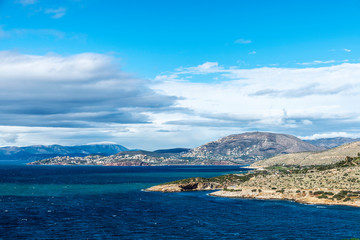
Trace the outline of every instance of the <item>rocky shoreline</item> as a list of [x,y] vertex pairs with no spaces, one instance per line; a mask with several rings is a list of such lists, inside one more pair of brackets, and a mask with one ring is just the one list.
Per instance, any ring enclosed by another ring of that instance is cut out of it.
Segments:
[[180,180],[151,187],[146,191],[172,192],[214,190],[220,190],[209,194],[212,196],[234,198],[248,198],[270,200],[288,200],[306,204],[344,205],[349,206],[360,207],[360,156],[355,158],[348,157],[344,160],[334,164],[308,167],[290,166],[286,167],[282,166],[276,166],[269,168],[252,170],[247,173],[231,174],[210,178],[193,178]]
[[256,190],[248,188],[249,189],[243,189],[240,191],[233,189],[222,190],[211,193],[209,195],[217,197],[236,198],[243,198],[265,200],[283,200],[292,201],[305,204],[320,205],[343,205],[347,206],[360,207],[360,200],[345,201],[328,198],[319,198],[320,195],[317,196],[312,193],[320,192],[331,193],[335,195],[345,190],[331,190],[327,189],[319,190],[314,189],[310,190],[298,190],[294,189],[290,190],[287,190],[282,193],[275,190],[263,189],[256,189]]
[[222,185],[218,183],[210,183],[194,182],[190,182],[192,183],[184,184],[169,184],[157,185],[146,189],[146,191],[163,192],[174,192],[193,191],[200,191],[215,190],[219,190],[223,189],[223,185]]
[[241,189],[235,188],[229,188],[223,189],[222,186],[214,184],[197,184],[194,183],[190,184],[167,184],[154,186],[147,189],[144,191],[167,192],[201,191],[220,190],[208,194],[215,197],[236,198],[241,198],[265,200],[283,200],[292,201],[304,204],[323,205],[340,205],[356,207],[360,207],[360,200],[354,200],[350,201],[350,199],[347,201],[328,198],[319,198],[324,193],[330,194],[335,196],[343,192],[352,193],[357,191],[334,190],[324,189],[309,189],[303,190],[293,189],[281,191],[277,191],[272,189],[257,189],[245,188]]

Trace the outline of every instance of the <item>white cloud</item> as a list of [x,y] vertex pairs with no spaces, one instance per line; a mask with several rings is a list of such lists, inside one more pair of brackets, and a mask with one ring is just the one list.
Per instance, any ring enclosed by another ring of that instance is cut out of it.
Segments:
[[316,68],[272,68],[266,67],[250,69],[240,69],[233,67],[217,69],[211,72],[211,80],[216,73],[224,80],[220,82],[196,82],[198,72],[192,73],[193,80],[187,81],[182,78],[182,72],[173,72],[182,80],[177,81],[173,77],[170,82],[165,79],[153,88],[162,93],[179,97],[177,106],[192,110],[189,114],[174,119],[168,122],[175,125],[197,126],[197,130],[202,125],[222,129],[226,128],[252,130],[280,131],[300,135],[317,133],[327,131],[330,126],[338,130],[356,131],[360,123],[360,109],[353,107],[355,102],[360,102],[360,64],[343,63],[339,65]]
[[18,2],[25,6],[34,4],[38,2],[37,0],[19,0]]
[[256,51],[252,51],[247,54],[253,55],[257,53]]
[[324,138],[344,137],[347,138],[358,138],[360,137],[360,133],[356,133],[338,132],[325,132],[327,133],[316,134],[310,135],[312,136],[307,136],[301,137],[301,139],[306,140],[314,140]]
[[[58,30],[52,29],[16,29],[4,30],[0,25],[0,38],[18,38],[30,36],[34,36],[41,37],[45,36],[48,37],[52,37],[56,39],[63,39],[67,36],[65,33]],[[75,36],[71,36],[72,38]]]
[[52,15],[51,17],[55,19],[57,19],[63,17],[66,13],[67,9],[62,7],[60,7],[56,9],[49,9],[45,10],[46,15],[47,14],[51,14]]
[[143,123],[149,120],[143,112],[170,107],[174,99],[157,94],[147,87],[148,82],[134,77],[118,69],[114,59],[106,55],[87,53],[65,57],[58,55],[48,55],[44,56],[19,54],[12,52],[0,52],[0,82],[1,86],[0,101],[4,104],[0,105],[0,125],[32,126],[67,127],[86,127],[114,123]]
[[8,33],[4,30],[2,26],[0,26],[0,39],[3,38],[8,37]]
[[[88,53],[69,56],[49,55],[44,56],[28,55],[10,52],[0,52],[0,82],[2,89],[0,93],[0,137],[0,145],[65,144],[81,144],[104,141],[119,143],[131,148],[155,149],[173,147],[194,147],[227,135],[249,131],[263,131],[282,132],[302,136],[353,136],[357,135],[360,124],[360,110],[353,105],[360,101],[360,63],[344,63],[332,66],[313,68],[294,68],[266,67],[250,69],[223,66],[217,62],[208,62],[192,67],[182,67],[172,72],[160,75],[152,82],[136,78],[120,70],[113,58],[105,55]],[[330,128],[334,135],[328,135]],[[209,81],[203,81],[208,77]],[[210,81],[215,78],[219,80]]]
[[302,120],[302,124],[307,125],[312,125],[313,124],[312,121],[305,119],[306,120]]
[[351,49],[344,49],[345,52],[351,52]]
[[233,43],[240,44],[250,44],[252,41],[248,39],[245,39],[241,38],[234,41],[236,42]]
[[[206,62],[204,63],[194,67],[181,67],[176,70],[179,71],[175,74],[171,74],[171,76],[175,76],[178,77],[180,73],[181,74],[203,74],[216,73],[222,71],[223,67],[221,66],[219,66],[218,62]],[[157,79],[163,75],[160,75],[155,78]]]
[[15,29],[6,29],[2,26],[0,26],[0,39],[6,39],[27,40],[27,38],[43,40],[45,39],[48,41],[57,40],[61,40],[75,42],[84,42],[88,36],[84,34],[71,33],[67,33],[54,29]]
[[[50,54],[44,56],[38,55],[28,55],[12,52],[0,52],[0,83],[1,87],[0,96],[0,145],[16,145],[51,144],[85,144],[91,142],[107,141],[116,142],[134,148],[155,147],[164,134],[155,132],[164,127],[152,122],[152,114],[158,114],[184,111],[184,109],[177,109],[172,106],[176,98],[158,94],[149,88],[150,81],[140,79],[120,70],[115,58],[106,55],[89,53],[65,56]],[[172,140],[158,145],[164,147],[171,145]],[[151,136],[157,136],[159,140],[155,141]],[[144,140],[145,135],[149,138]],[[133,129],[138,129],[136,133]]]
[[320,60],[315,60],[311,62],[296,63],[299,65],[310,65],[325,64],[334,63],[337,61],[333,60],[322,61]]

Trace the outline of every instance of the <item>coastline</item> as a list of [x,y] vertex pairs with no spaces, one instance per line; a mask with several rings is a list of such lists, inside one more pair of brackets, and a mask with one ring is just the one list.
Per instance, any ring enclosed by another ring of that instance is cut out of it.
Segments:
[[168,166],[194,166],[192,167],[201,166],[215,166],[213,167],[220,166],[225,166],[234,167],[238,166],[242,169],[251,170],[256,168],[250,168],[246,166],[239,164],[151,164],[143,162],[141,163],[125,162],[119,163],[99,164],[82,164],[62,163],[45,163],[29,162],[24,164],[27,164],[25,165],[40,166],[135,166],[144,167],[142,166],[149,167],[156,167],[161,166],[159,167]]
[[298,190],[296,189],[286,190],[282,193],[275,190],[263,189],[258,189],[255,193],[254,189],[246,188],[240,191],[236,189],[230,189],[217,191],[209,194],[210,196],[230,198],[244,198],[248,199],[271,200],[283,200],[292,201],[304,204],[319,205],[340,205],[356,207],[360,207],[360,201],[347,201],[339,200],[328,198],[319,198],[312,194],[317,191],[330,192],[334,192],[335,195],[344,190],[314,189]]
[[338,200],[330,198],[320,198],[312,194],[320,191],[337,194],[344,190],[315,189],[298,190],[298,189],[285,190],[284,192],[280,192],[275,190],[265,189],[257,189],[245,188],[240,189],[232,188],[226,190],[222,188],[218,185],[213,185],[207,184],[195,185],[167,184],[165,185],[160,185],[154,186],[143,190],[149,192],[163,192],[169,193],[174,192],[197,191],[201,191],[218,190],[207,195],[215,197],[234,198],[254,199],[263,200],[280,200],[291,201],[304,204],[319,205],[339,205],[356,207],[360,207],[360,200],[353,201],[348,201]]

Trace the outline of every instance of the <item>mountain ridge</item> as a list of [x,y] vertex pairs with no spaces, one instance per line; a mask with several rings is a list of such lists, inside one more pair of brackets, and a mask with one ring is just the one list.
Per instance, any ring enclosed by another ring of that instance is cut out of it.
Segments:
[[84,156],[92,154],[111,155],[123,151],[127,151],[128,149],[122,145],[116,144],[97,144],[85,145],[65,146],[55,144],[51,145],[36,145],[21,147],[10,146],[8,147],[0,147],[0,160],[16,160],[33,161],[48,158],[59,156]]
[[327,149],[329,149],[343,145],[347,143],[356,142],[356,141],[360,141],[360,138],[354,138],[338,137],[334,137],[332,138],[323,138],[311,140],[304,140],[304,141],[319,147],[324,147]]

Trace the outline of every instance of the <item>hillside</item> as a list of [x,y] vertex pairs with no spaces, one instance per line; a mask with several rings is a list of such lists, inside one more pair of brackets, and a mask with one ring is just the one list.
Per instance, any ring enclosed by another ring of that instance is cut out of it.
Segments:
[[195,148],[182,156],[185,157],[205,160],[209,162],[214,161],[228,161],[239,164],[252,163],[256,161],[268,158],[280,154],[285,154],[299,152],[312,152],[324,150],[324,148],[315,146],[309,143],[307,143],[294,136],[283,134],[279,134],[263,132],[252,132],[248,133],[231,135]]
[[72,146],[50,145],[38,145],[22,147],[0,147],[0,160],[19,160],[32,161],[60,156],[74,156],[81,157],[92,154],[104,155],[106,156],[110,155],[115,154],[122,151],[127,151],[128,149],[120,145],[116,144],[91,144],[87,145]]
[[331,149],[321,152],[314,153],[314,152],[295,153],[286,155],[281,155],[261,161],[255,163],[250,166],[253,167],[265,167],[277,165],[298,165],[302,166],[319,165],[323,165],[330,164],[338,162],[342,160],[347,156],[353,157],[357,156],[358,152],[360,152],[360,142],[356,142],[350,143]]

